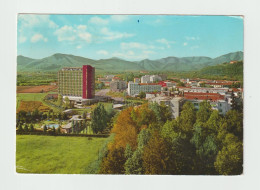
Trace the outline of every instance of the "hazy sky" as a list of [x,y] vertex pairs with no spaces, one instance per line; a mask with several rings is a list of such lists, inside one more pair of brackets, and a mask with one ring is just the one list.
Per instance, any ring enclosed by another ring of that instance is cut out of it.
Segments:
[[96,59],[101,59],[113,57],[118,57],[128,60],[155,59],[171,56],[181,57],[190,56],[208,56],[213,58],[228,53],[238,51],[243,51],[243,18],[238,16],[195,16],[151,15],[46,15],[20,14],[18,17],[17,40],[17,54],[33,58],[42,58],[57,53],[71,54]]

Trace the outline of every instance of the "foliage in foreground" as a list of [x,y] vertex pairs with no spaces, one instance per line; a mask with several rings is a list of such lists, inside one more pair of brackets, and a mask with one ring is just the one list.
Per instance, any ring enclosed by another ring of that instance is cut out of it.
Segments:
[[200,104],[200,109],[196,112],[193,105],[190,102],[186,102],[180,116],[176,119],[171,119],[168,108],[163,105],[152,105],[144,104],[138,107],[130,107],[120,112],[114,124],[112,131],[115,135],[114,141],[108,145],[108,152],[103,160],[100,173],[107,174],[160,174],[193,175],[201,175],[205,174],[212,175],[240,175],[243,171],[243,145],[242,141],[243,133],[243,117],[242,113],[236,110],[229,111],[225,116],[219,115],[218,111],[212,111],[208,102],[205,101]]

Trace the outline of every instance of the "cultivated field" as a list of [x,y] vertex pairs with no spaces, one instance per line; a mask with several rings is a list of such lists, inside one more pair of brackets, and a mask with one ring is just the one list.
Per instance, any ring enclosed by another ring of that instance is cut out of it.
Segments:
[[32,112],[36,109],[39,109],[37,110],[41,112],[45,112],[49,111],[50,108],[49,107],[44,105],[42,102],[38,101],[21,101],[19,106],[17,110],[17,112],[20,112],[22,110],[28,112]]
[[93,173],[97,173],[99,169],[99,164],[101,163],[101,159],[102,153],[106,147],[107,143],[111,140],[111,137],[107,138],[92,138],[92,140],[86,137],[60,137],[48,136],[26,135],[16,135],[16,171],[19,173],[42,173],[46,174],[50,173],[55,174],[72,174]]
[[42,93],[56,90],[57,88],[57,86],[55,85],[43,85],[39,86],[17,86],[17,93]]
[[21,102],[26,101],[40,101],[43,105],[48,107],[52,109],[56,112],[56,111],[60,111],[57,108],[50,105],[46,102],[44,101],[44,97],[49,93],[17,93],[16,103],[17,110],[21,110],[20,107]]

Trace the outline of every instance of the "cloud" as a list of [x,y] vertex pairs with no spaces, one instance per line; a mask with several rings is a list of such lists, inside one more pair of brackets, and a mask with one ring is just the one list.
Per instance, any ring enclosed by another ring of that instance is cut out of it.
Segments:
[[55,36],[56,34],[58,38],[58,41],[74,41],[76,39],[75,32],[75,31],[72,26],[71,26],[66,25],[58,29],[54,32]]
[[160,39],[157,39],[156,42],[163,44],[167,46],[167,48],[170,48],[172,46],[169,44],[173,44],[176,42],[174,41],[169,41],[164,38]]
[[192,37],[186,36],[185,39],[188,40],[199,40],[201,38],[197,37]]
[[90,23],[100,25],[106,25],[110,22],[106,19],[103,19],[97,16],[93,16],[95,17],[91,17],[91,19],[89,21]]
[[125,15],[112,15],[110,18],[112,21],[121,22],[125,21],[129,19],[129,16]]
[[96,52],[98,53],[96,54],[103,55],[108,55],[108,52],[105,50],[100,50]]
[[88,43],[90,43],[92,39],[92,35],[88,32],[86,31],[87,27],[86,25],[80,25],[72,27],[73,26],[71,26],[66,25],[56,30],[54,33],[58,37],[58,41],[75,41],[76,39],[80,39],[86,41]]
[[78,33],[78,36],[82,39],[89,43],[91,42],[92,36],[90,33],[86,32],[81,32],[83,33]]
[[149,58],[150,53],[151,54],[154,54],[155,52],[147,50],[142,51],[138,51],[138,54],[136,53],[132,50],[126,50],[119,52],[117,51],[112,54],[113,56],[118,57],[123,59],[134,60],[140,60]]
[[75,48],[80,49],[83,47],[80,45],[79,45]]
[[103,28],[102,28],[100,32],[104,35],[103,39],[108,40],[114,40],[124,38],[128,38],[134,36],[134,34],[132,34],[124,32],[123,33],[119,32],[114,32],[109,30],[109,29],[105,27]]
[[188,44],[189,43],[185,42],[184,41],[183,46],[187,46]]
[[85,25],[79,25],[78,24],[77,29],[82,30],[86,30],[87,28],[87,26]]
[[150,46],[148,45],[136,42],[132,42],[126,43],[122,42],[120,45],[122,49],[144,49],[142,50],[147,49],[154,49],[155,47],[151,45]]
[[21,29],[22,28],[30,27],[29,28],[36,26],[46,26],[50,28],[57,28],[58,26],[57,24],[50,19],[50,15],[46,15],[30,14],[19,14],[18,17],[18,21],[19,21],[21,25]]
[[39,42],[37,41],[42,41],[46,42],[49,40],[43,36],[44,35],[37,33],[39,34],[34,34],[31,38],[31,42],[34,43]]

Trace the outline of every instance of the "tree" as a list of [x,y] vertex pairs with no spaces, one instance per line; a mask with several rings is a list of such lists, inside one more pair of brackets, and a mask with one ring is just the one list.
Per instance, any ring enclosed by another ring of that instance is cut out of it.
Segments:
[[220,116],[218,111],[216,110],[212,111],[212,112],[207,122],[206,123],[207,128],[213,133],[217,134],[218,130],[219,131],[221,123],[223,123],[223,118]]
[[224,175],[238,175],[242,173],[243,171],[243,146],[242,142],[238,140],[238,138],[234,135],[230,133],[228,134],[227,134],[225,139],[223,143],[223,148],[219,151],[215,162],[214,165],[219,174]]
[[241,141],[243,138],[243,113],[240,113],[236,110],[230,110],[226,113],[225,117],[225,121],[227,124],[227,128],[228,132],[232,133],[238,137]]
[[137,127],[137,132],[139,132],[142,127],[146,126],[146,127],[150,125],[150,124],[157,123],[156,121],[156,117],[154,111],[150,109],[147,103],[145,103],[138,107],[139,108],[132,109],[131,113],[131,117],[135,123],[135,124]]
[[169,173],[174,174],[194,174],[195,172],[195,165],[196,161],[194,158],[196,157],[196,153],[194,147],[190,142],[190,140],[192,133],[185,131],[179,126],[181,124],[179,123],[177,118],[177,120],[167,121],[162,127],[160,132],[161,136],[166,142],[169,148],[169,151],[172,155],[170,159],[171,166],[168,171]]
[[62,120],[62,116],[60,111],[58,114],[58,117],[59,121]]
[[65,100],[65,107],[68,108],[70,107],[70,101],[68,97],[66,96],[64,100]]
[[27,124],[25,124],[24,131],[27,132],[29,131],[29,129]]
[[179,81],[177,84],[177,86],[181,87],[185,87],[185,84],[183,82]]
[[131,113],[133,109],[133,108],[130,107],[120,112],[120,113],[118,116],[113,128],[111,132],[116,134],[115,135],[114,140],[114,144],[115,148],[119,148],[120,147],[125,148],[128,143],[134,151],[135,150],[137,146],[137,134],[138,130],[135,123],[131,117]]
[[142,91],[139,93],[139,97],[142,99],[144,99],[146,97],[146,93]]
[[98,89],[101,89],[105,86],[103,82],[102,82],[98,84]]
[[60,125],[57,129],[57,133],[60,134],[61,133],[61,129]]
[[34,127],[33,124],[30,124],[30,126],[29,131],[32,132],[34,131]]
[[124,148],[120,147],[121,148],[113,148],[109,150],[108,151],[107,157],[104,158],[101,166],[100,173],[103,174],[124,174],[125,172],[124,168],[124,164],[126,160],[124,153]]
[[194,106],[191,102],[187,101],[183,106],[183,108],[180,115],[179,120],[178,118],[180,128],[183,132],[188,134],[191,135],[192,135],[193,130],[193,126],[196,120],[196,114]]
[[91,117],[92,121],[91,126],[92,128],[94,133],[102,132],[105,129],[107,125],[107,113],[105,109],[103,104],[102,103],[98,103],[97,107],[95,108],[91,114]]
[[61,94],[59,94],[58,97],[58,104],[61,108],[63,104],[63,98]]
[[67,114],[63,112],[62,115],[62,120],[67,120],[68,118]]
[[231,109],[234,110],[238,110],[238,107],[235,95],[234,94],[233,90],[232,89],[231,96]]
[[196,122],[201,122],[205,123],[209,118],[211,114],[212,111],[211,108],[210,102],[205,100],[206,101],[201,102],[199,106],[199,110],[197,111],[196,118],[197,119]]
[[48,126],[44,125],[43,130],[44,133],[46,133],[47,129],[47,127]]
[[168,106],[167,106],[163,103],[160,105],[156,102],[149,104],[149,108],[155,113],[157,121],[158,122],[162,124],[163,124],[168,120],[170,120],[172,115],[170,110]]
[[[138,146],[136,150],[133,153],[132,149],[130,153],[129,149],[128,151],[129,152],[126,157],[127,159],[124,166],[126,175],[127,174],[144,174],[143,159],[142,160],[143,154],[143,150],[147,143],[148,143],[151,136],[151,134],[149,130],[147,129],[142,129],[140,133],[138,135]],[[128,148],[129,147],[125,148],[128,149]]]
[[19,124],[18,126],[18,130],[19,132],[23,132],[23,129],[22,124]]
[[144,149],[143,156],[143,161],[144,173],[147,174],[169,174],[171,169],[175,169],[171,167],[172,163],[171,162],[171,153],[170,149],[167,145],[167,144],[164,140],[159,134],[158,132],[154,132],[151,137],[147,145]]
[[52,132],[55,133],[56,131],[56,130],[54,126],[53,125]]
[[84,110],[82,117],[85,121],[87,117],[87,115],[85,111]]
[[202,127],[197,124],[195,127],[194,135],[192,139],[191,138],[191,143],[195,146],[197,158],[196,159],[196,173],[199,174],[208,174],[206,175],[212,174],[216,174],[214,166],[214,162],[217,154],[218,152],[218,148],[216,139],[215,134],[210,134],[207,129]]
[[142,166],[143,161],[142,157],[142,153],[141,149],[137,149],[133,154],[132,156],[127,159],[124,165],[125,170],[125,174],[142,174],[144,173],[143,164]]
[[125,150],[125,154],[124,152],[126,159],[127,159],[132,157],[133,153],[133,152],[130,145],[128,144],[127,143]]

